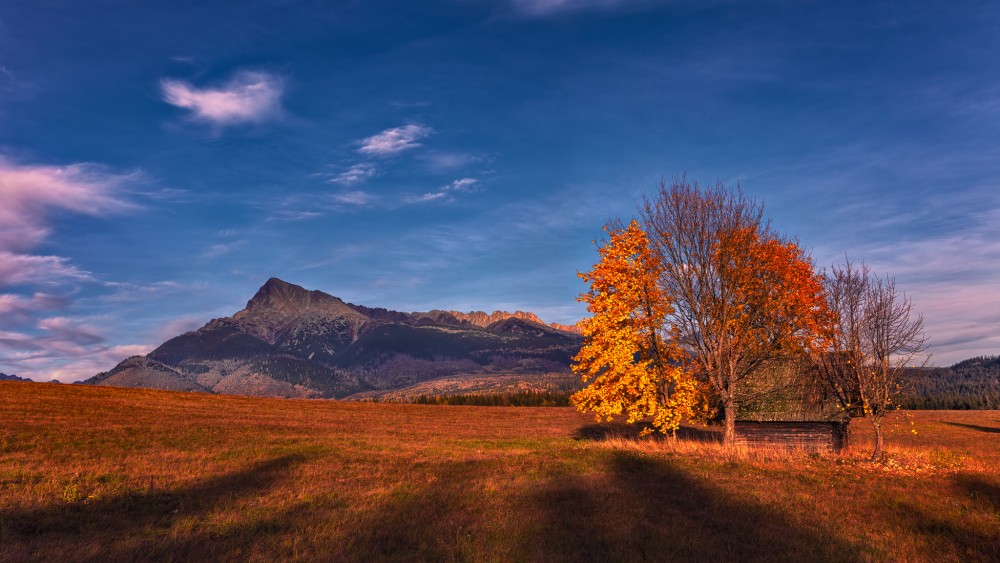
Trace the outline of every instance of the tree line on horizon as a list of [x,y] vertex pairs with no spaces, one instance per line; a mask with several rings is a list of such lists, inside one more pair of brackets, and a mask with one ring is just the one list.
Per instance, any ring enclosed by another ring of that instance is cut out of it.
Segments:
[[634,220],[611,220],[604,228],[608,238],[596,243],[600,258],[591,271],[579,274],[591,289],[580,297],[592,315],[580,322],[586,340],[572,367],[589,385],[571,398],[577,409],[594,413],[598,422],[623,416],[628,423],[648,418],[658,432],[674,432],[682,420],[723,420],[723,444],[736,443],[736,412],[753,391],[752,378],[783,358],[807,359],[801,377],[832,395],[844,416],[868,418],[876,433],[873,461],[881,458],[885,442],[881,425],[886,414],[902,406],[899,400],[910,365],[927,362],[923,317],[916,312],[912,300],[896,287],[894,278],[875,274],[864,262],[846,261],[821,272],[795,240],[778,232],[764,215],[763,204],[721,183],[705,188],[681,178],[660,185],[656,194],[644,196]]

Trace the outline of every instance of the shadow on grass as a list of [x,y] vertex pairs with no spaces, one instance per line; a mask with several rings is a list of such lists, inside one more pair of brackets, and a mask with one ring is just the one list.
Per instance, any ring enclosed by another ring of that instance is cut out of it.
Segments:
[[[611,438],[618,438],[648,440],[655,441],[671,439],[669,436],[656,432],[641,436],[642,432],[647,429],[651,431],[655,430],[650,423],[642,422],[631,424],[617,422],[613,423],[590,424],[578,428],[574,435],[574,439],[581,440],[602,441]],[[707,442],[721,442],[722,436],[721,432],[715,430],[684,425],[677,429],[676,435],[679,440]]]
[[746,498],[738,498],[709,485],[664,460],[649,460],[622,453],[611,457],[601,471],[548,477],[498,501],[483,489],[492,468],[479,462],[455,462],[440,468],[433,483],[397,490],[379,506],[352,523],[342,554],[348,560],[501,560],[524,561],[661,561],[689,560],[744,561],[758,560],[855,561],[863,558],[857,547],[837,535],[835,525],[811,529],[793,521],[783,513]]
[[[916,505],[903,504],[896,512],[898,521],[921,535],[934,548],[943,553],[951,553],[958,556],[960,561],[1000,561],[1000,529],[988,526],[970,527],[955,519],[960,517],[953,512],[932,512]],[[970,499],[987,513],[1000,513],[1000,484],[988,481],[981,476],[972,474],[958,474],[955,479],[956,484]]]
[[833,532],[833,525],[822,529],[808,529],[781,512],[744,497],[736,497],[689,475],[666,460],[653,460],[620,453],[609,461],[609,475],[603,479],[583,476],[551,483],[536,496],[535,503],[542,516],[538,536],[530,547],[532,560],[599,561],[703,561],[799,560],[804,561],[851,561],[860,559],[861,555],[856,547]]
[[205,517],[218,508],[235,501],[262,494],[287,475],[291,468],[305,460],[302,455],[289,455],[261,462],[247,469],[218,477],[180,489],[129,493],[84,503],[66,504],[60,503],[33,510],[16,510],[0,512],[0,559],[40,559],[54,553],[76,560],[143,560],[186,559],[185,554],[233,556],[243,552],[246,556],[261,530],[281,528],[285,518],[272,519],[242,528],[237,526],[211,534],[194,529],[187,533],[172,533],[171,528],[179,521],[193,517]]
[[442,561],[480,559],[489,552],[481,544],[485,528],[491,524],[483,515],[484,508],[492,499],[483,497],[478,484],[489,468],[476,461],[447,462],[430,474],[414,476],[414,481],[423,481],[394,489],[382,504],[362,515],[352,523],[343,545],[339,546],[346,560],[359,561]]
[[986,433],[995,433],[1000,434],[1000,428],[996,427],[989,427],[963,423],[951,422],[942,422],[945,424],[952,426],[970,429]]
[[981,476],[972,474],[960,474],[956,476],[956,484],[975,502],[983,501],[992,505],[992,509],[1000,514],[1000,479],[993,482],[988,481]]

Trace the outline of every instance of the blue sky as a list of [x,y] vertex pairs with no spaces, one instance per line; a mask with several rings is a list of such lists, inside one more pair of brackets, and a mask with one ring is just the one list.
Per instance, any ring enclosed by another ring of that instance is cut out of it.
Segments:
[[266,279],[275,276],[361,304],[407,310],[532,310],[548,321],[574,322],[586,312],[574,298],[585,289],[575,275],[597,259],[592,242],[609,216],[630,216],[643,192],[680,173],[703,183],[737,184],[764,203],[779,230],[799,238],[822,266],[848,255],[894,277],[924,314],[935,364],[946,365],[973,355],[1000,353],[1000,33],[1000,6],[994,2],[705,2],[637,0],[453,0],[417,2],[166,2],[7,0],[0,13],[0,371],[40,379],[80,380],[180,333],[240,309]]

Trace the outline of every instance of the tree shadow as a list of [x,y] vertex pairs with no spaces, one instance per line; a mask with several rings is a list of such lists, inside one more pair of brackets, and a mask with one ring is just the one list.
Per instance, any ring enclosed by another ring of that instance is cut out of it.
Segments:
[[361,515],[353,522],[343,544],[339,546],[346,560],[359,561],[444,561],[469,559],[464,553],[477,551],[474,544],[487,523],[482,514],[483,501],[476,485],[484,473],[483,464],[475,461],[448,462],[435,472],[425,475],[414,475],[413,483],[390,492],[383,503]]
[[963,423],[951,422],[942,422],[945,424],[952,426],[966,428],[986,433],[1000,433],[1000,427],[989,427]]
[[746,498],[739,498],[709,486],[664,460],[653,460],[620,453],[611,458],[606,482],[583,476],[552,482],[537,493],[534,504],[542,514],[536,536],[526,550],[531,554],[529,559],[540,561],[666,561],[683,560],[748,561],[793,560],[814,561],[852,561],[862,558],[858,548],[832,532],[830,528],[811,530],[793,521],[785,514]]
[[511,504],[499,510],[499,522],[490,519],[498,508],[482,487],[492,469],[490,463],[471,461],[446,463],[428,474],[414,476],[414,484],[390,492],[383,502],[351,521],[342,542],[327,552],[349,560],[405,561],[424,560],[446,561],[476,559],[526,561],[666,561],[682,560],[755,561],[856,561],[865,558],[859,548],[837,534],[831,523],[801,524],[787,515],[753,500],[736,497],[711,486],[664,460],[652,460],[621,453],[612,455],[603,471],[552,475],[507,499]]
[[[654,427],[647,422],[627,423],[616,422],[612,423],[596,423],[582,426],[575,431],[574,436],[575,440],[603,441],[616,438],[635,440],[659,441],[673,439],[668,435],[656,432]],[[722,434],[718,430],[702,427],[683,425],[676,430],[677,439],[686,441],[709,442],[722,442]],[[646,430],[651,432],[643,437],[642,432]]]
[[[895,511],[898,521],[921,535],[932,545],[939,544],[940,550],[955,553],[961,561],[1000,561],[1000,529],[975,529],[958,522],[954,513],[937,513],[924,510],[914,505],[904,504]],[[973,502],[989,512],[1000,512],[1000,485],[973,474],[959,474],[955,479],[956,484]]]
[[994,511],[1000,512],[1000,482],[992,482],[988,481],[981,476],[973,474],[959,473],[955,479],[956,483],[973,501],[978,502],[981,500],[992,505]]
[[[43,559],[48,554],[74,553],[74,546],[91,546],[91,553],[81,548],[73,556],[73,560],[120,560],[183,559],[183,553],[214,553],[219,556],[232,557],[234,548],[239,552],[240,542],[217,542],[212,549],[213,539],[208,532],[197,532],[171,537],[168,531],[181,519],[207,515],[219,507],[240,499],[262,494],[285,476],[296,465],[306,459],[300,455],[288,455],[261,462],[249,468],[178,489],[136,492],[85,502],[70,504],[59,503],[36,509],[0,511],[0,555],[17,559]],[[260,537],[234,526],[226,535],[243,534],[242,547],[248,549]],[[275,527],[270,519],[261,525]],[[220,546],[225,546],[225,553],[218,553]]]

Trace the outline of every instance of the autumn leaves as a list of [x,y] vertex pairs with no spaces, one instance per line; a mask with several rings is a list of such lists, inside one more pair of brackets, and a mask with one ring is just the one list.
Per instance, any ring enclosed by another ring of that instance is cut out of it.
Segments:
[[625,225],[615,222],[605,227],[607,238],[598,247],[600,259],[590,272],[579,274],[591,287],[581,298],[592,316],[581,323],[586,339],[573,367],[590,385],[573,397],[574,405],[604,421],[622,415],[630,422],[650,417],[655,428],[665,433],[676,428],[683,418],[707,417],[717,408],[725,414],[724,442],[735,442],[735,412],[743,391],[740,383],[773,358],[792,356],[819,357],[829,353],[839,327],[838,311],[828,306],[823,277],[815,270],[810,259],[798,245],[775,232],[764,218],[762,206],[742,193],[719,184],[705,189],[681,179],[660,186],[655,196],[645,198],[639,209],[640,218]]
[[610,420],[616,415],[625,415],[629,423],[650,417],[654,427],[664,432],[677,428],[682,418],[693,416],[698,398],[697,383],[688,372],[677,366],[682,354],[676,342],[663,337],[663,327],[668,315],[674,313],[671,300],[658,283],[664,267],[651,249],[646,234],[635,220],[626,227],[606,226],[609,240],[599,248],[601,259],[591,272],[579,274],[592,288],[581,297],[593,316],[582,321],[580,325],[586,338],[585,344],[575,359],[574,370],[593,383],[573,396],[573,402],[579,409],[594,412],[598,420]]

